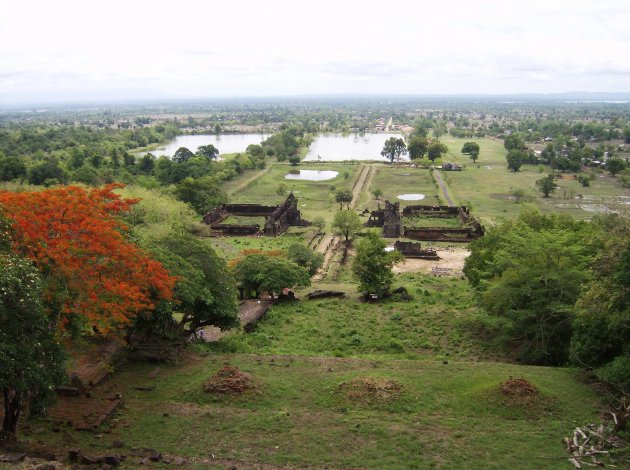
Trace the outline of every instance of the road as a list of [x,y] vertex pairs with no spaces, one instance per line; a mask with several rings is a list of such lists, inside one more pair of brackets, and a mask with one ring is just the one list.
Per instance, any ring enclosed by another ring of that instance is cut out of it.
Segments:
[[444,181],[440,172],[436,170],[433,170],[433,174],[435,178],[435,179],[439,186],[449,206],[455,206],[455,205],[447,190],[446,185]]

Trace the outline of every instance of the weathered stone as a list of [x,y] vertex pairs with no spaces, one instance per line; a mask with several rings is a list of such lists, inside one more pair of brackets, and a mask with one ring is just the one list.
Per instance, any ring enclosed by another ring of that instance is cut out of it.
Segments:
[[99,463],[99,462],[98,458],[86,455],[81,455],[79,459],[79,463],[85,465],[95,465]]
[[72,448],[68,450],[68,458],[70,462],[77,462],[80,458],[81,454],[81,450],[77,448]]
[[99,462],[102,463],[107,464],[114,467],[119,465],[121,460],[119,456],[114,454],[107,454],[105,455],[104,455],[99,458]]
[[0,454],[0,462],[5,463],[11,463],[13,464],[21,462],[25,459],[26,455],[27,454],[21,453],[15,453],[11,452],[13,453],[8,453]]

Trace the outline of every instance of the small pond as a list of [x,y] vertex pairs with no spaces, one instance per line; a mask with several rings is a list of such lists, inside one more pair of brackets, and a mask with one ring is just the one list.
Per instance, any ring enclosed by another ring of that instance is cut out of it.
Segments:
[[285,179],[293,180],[316,181],[324,181],[329,180],[334,178],[338,175],[338,171],[326,170],[295,170],[286,175]]
[[398,199],[403,200],[414,201],[421,200],[425,198],[425,194],[415,193],[411,193],[407,194],[402,194],[397,196]]

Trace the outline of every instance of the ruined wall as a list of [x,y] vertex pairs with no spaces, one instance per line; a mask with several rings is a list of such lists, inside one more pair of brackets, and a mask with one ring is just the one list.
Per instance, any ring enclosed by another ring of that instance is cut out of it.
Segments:
[[267,220],[264,230],[265,235],[270,236],[276,236],[285,232],[289,226],[307,226],[311,223],[301,219],[301,213],[297,207],[297,198],[291,193],[283,204],[277,206]]
[[433,259],[435,260],[440,259],[436,251],[430,248],[426,249],[422,249],[422,245],[420,243],[408,242],[404,242],[399,240],[394,243],[394,249],[400,252],[403,256],[407,258],[428,259]]
[[400,209],[400,202],[390,203],[389,201],[385,201],[385,206],[383,218],[383,227],[382,236],[386,238],[397,238],[401,236],[402,228]]
[[475,239],[479,237],[477,231],[471,228],[456,229],[438,228],[405,228],[404,232],[404,236],[411,239],[427,241],[439,241],[462,242],[467,242]]

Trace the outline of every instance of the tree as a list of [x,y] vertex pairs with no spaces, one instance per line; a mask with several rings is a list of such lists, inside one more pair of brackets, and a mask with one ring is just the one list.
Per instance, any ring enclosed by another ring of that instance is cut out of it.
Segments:
[[393,164],[394,160],[398,161],[402,155],[407,155],[407,149],[404,140],[401,138],[391,137],[385,141],[384,146],[380,155],[388,159],[389,159]]
[[48,185],[49,182],[63,183],[67,181],[67,173],[60,167],[55,159],[50,160],[37,164],[30,168],[28,174],[28,180],[30,184],[37,185]]
[[551,173],[545,177],[536,181],[536,185],[538,189],[543,195],[544,198],[548,198],[550,193],[554,192],[559,186],[555,183],[555,178]]
[[312,225],[318,228],[318,232],[320,233],[324,230],[326,226],[326,222],[324,218],[322,216],[318,216],[314,218],[313,217],[312,221]]
[[414,160],[423,158],[427,151],[429,143],[426,137],[417,136],[413,135],[409,140],[407,147],[409,154],[410,159]]
[[504,341],[512,347],[517,347],[520,358],[528,363],[554,365],[565,363],[568,359],[574,306],[583,286],[590,278],[589,264],[597,249],[600,233],[596,226],[583,222],[576,222],[565,216],[546,216],[531,208],[525,208],[516,222],[506,221],[488,230],[485,236],[470,243],[471,254],[465,262],[464,272],[472,286],[480,293],[482,306],[490,314],[501,318],[505,323],[503,327]]
[[26,177],[27,173],[26,165],[24,163],[21,158],[15,157],[0,157],[0,181],[9,181],[13,180],[17,178],[22,178]]
[[193,236],[181,230],[173,230],[163,236],[150,234],[141,242],[143,247],[152,253],[156,259],[162,263],[176,279],[172,294],[177,304],[177,311],[183,313],[180,324],[191,332],[209,324],[224,328],[234,326],[237,322],[236,288],[234,280],[223,258],[217,255],[210,242]]
[[194,153],[187,148],[185,147],[181,147],[177,149],[172,158],[172,161],[176,163],[182,163],[187,161],[191,158],[194,157]]
[[605,168],[609,171],[612,176],[614,176],[618,173],[624,170],[626,166],[624,161],[620,159],[616,158],[606,160]]
[[348,210],[346,211],[340,210],[335,215],[332,225],[333,231],[337,234],[345,236],[345,242],[348,243],[349,238],[360,231],[363,227],[360,219],[356,212]]
[[299,243],[296,243],[289,246],[287,250],[287,258],[300,266],[305,267],[308,271],[310,276],[313,276],[322,265],[324,258],[322,254],[312,250],[303,244]]
[[340,190],[336,192],[335,197],[335,201],[340,204],[340,211],[343,207],[343,204],[346,203],[349,210],[350,206],[350,202],[351,203],[353,199],[353,195],[352,191],[348,190]]
[[508,169],[512,171],[517,172],[523,164],[524,160],[524,154],[521,150],[511,149],[506,156]]
[[624,143],[629,144],[630,144],[630,127],[625,127],[623,131],[624,141]]
[[370,230],[357,244],[357,253],[353,262],[352,269],[354,276],[359,282],[359,290],[371,294],[375,294],[381,296],[389,291],[394,278],[392,271],[393,264],[402,258],[399,252],[395,251],[389,252],[385,251],[386,243],[379,235]]
[[381,189],[379,188],[374,188],[371,192],[375,199],[379,200],[383,193]]
[[212,143],[207,145],[199,146],[197,149],[197,155],[206,158],[210,160],[216,160],[219,155],[219,151]]
[[254,291],[257,297],[260,291],[267,291],[273,298],[275,293],[280,293],[285,288],[306,287],[310,285],[310,277],[306,268],[302,267],[287,259],[260,254],[249,254],[235,265],[234,270],[236,280],[240,282],[243,289],[249,292]]
[[504,139],[504,146],[507,151],[513,150],[517,150],[521,151],[525,146],[524,140],[522,138],[518,133],[512,133]]
[[463,145],[461,153],[462,152],[464,154],[468,154],[471,159],[472,159],[473,163],[477,160],[480,152],[480,148],[478,144],[475,142],[467,142]]
[[171,299],[174,280],[159,262],[153,260],[126,238],[127,228],[116,217],[129,210],[136,201],[122,198],[112,191],[123,185],[109,185],[88,190],[75,186],[60,187],[43,191],[17,193],[0,190],[0,201],[13,225],[14,230],[13,249],[33,262],[44,276],[44,294],[45,306],[52,325],[75,328],[90,327],[97,333],[105,333],[114,328],[130,324],[132,318],[141,312],[150,311],[158,301]]
[[223,192],[218,184],[212,178],[206,177],[195,179],[188,177],[175,186],[174,194],[179,199],[191,205],[199,215],[203,215],[220,204],[227,202],[227,195]]
[[65,379],[64,363],[65,359],[62,347],[57,343],[49,329],[48,324],[41,301],[42,295],[41,280],[37,271],[30,262],[14,254],[0,253],[0,388],[3,394],[4,416],[0,433],[0,447],[5,442],[11,442],[15,440],[19,419],[28,398],[31,414],[41,412],[49,400],[54,398],[54,387],[62,384]]
[[437,140],[433,140],[429,145],[427,150],[427,154],[428,158],[432,161],[441,158],[442,154],[448,152],[447,146]]

